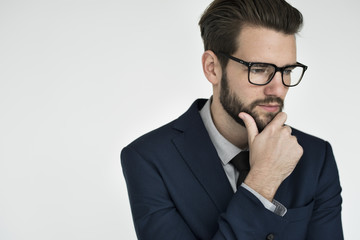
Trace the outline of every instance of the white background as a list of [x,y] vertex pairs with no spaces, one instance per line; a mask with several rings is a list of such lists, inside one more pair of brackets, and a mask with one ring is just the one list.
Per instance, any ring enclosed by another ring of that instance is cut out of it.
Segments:
[[[126,188],[119,161],[119,153],[123,147],[139,136],[177,117],[185,111],[196,98],[211,96],[211,86],[202,74],[201,65],[202,44],[197,23],[202,12],[211,0],[170,0],[136,1],[94,0],[32,1],[20,0],[8,1],[0,0],[0,240],[117,239],[136,239],[129,206]],[[360,215],[358,146],[359,124],[359,97],[360,79],[358,59],[359,55],[360,31],[358,25],[360,21],[359,1],[294,0],[290,2],[304,14],[305,25],[298,39],[298,60],[309,66],[304,80],[299,86],[289,91],[285,111],[289,114],[288,124],[330,141],[337,159],[343,190],[343,223],[346,239],[356,239],[358,235],[358,219]]]

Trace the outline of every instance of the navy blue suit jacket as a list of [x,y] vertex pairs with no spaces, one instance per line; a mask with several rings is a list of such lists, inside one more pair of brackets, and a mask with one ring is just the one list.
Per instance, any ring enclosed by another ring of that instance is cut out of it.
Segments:
[[163,240],[176,239],[184,240],[193,239],[272,239],[306,239],[343,239],[341,219],[341,190],[337,168],[330,144],[322,140],[293,129],[293,133],[304,150],[303,155],[293,172],[280,186],[274,198],[282,203],[289,210],[283,218],[266,209],[256,197],[245,189],[241,188],[234,194],[216,151],[205,128],[199,113],[206,101],[201,99],[194,102],[190,109],[176,120],[137,139],[122,150],[121,157],[122,166],[127,185],[134,223],[136,232],[139,239]]

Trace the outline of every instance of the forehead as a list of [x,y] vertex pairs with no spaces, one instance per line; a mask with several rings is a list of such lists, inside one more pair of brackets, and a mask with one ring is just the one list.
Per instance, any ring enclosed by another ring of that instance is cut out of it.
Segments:
[[234,55],[244,60],[252,62],[258,61],[259,62],[266,62],[273,63],[279,66],[287,65],[288,64],[292,64],[296,62],[296,42],[295,35],[291,35],[276,31],[268,28],[260,27],[253,27],[245,26],[240,32],[237,38],[237,44],[238,48]]

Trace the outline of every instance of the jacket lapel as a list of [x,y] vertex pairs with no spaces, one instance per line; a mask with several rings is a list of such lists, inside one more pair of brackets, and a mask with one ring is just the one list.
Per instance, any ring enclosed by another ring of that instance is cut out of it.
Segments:
[[173,142],[181,155],[199,182],[217,207],[220,212],[224,211],[234,193],[227,178],[220,160],[202,121],[199,111],[203,106],[207,100],[197,100],[184,115],[183,115],[174,123],[174,128],[183,132],[175,138],[174,137]]

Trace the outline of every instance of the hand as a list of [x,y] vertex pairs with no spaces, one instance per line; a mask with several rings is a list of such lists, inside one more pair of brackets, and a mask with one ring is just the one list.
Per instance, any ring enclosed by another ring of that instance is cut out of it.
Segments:
[[244,121],[248,135],[248,142],[250,154],[250,171],[244,182],[247,185],[266,198],[271,202],[280,184],[292,173],[303,153],[303,149],[298,143],[296,137],[291,135],[291,127],[284,125],[287,118],[286,113],[282,112],[278,113],[272,121],[267,125],[263,131],[259,134],[255,121],[249,114],[243,112],[238,115]]

